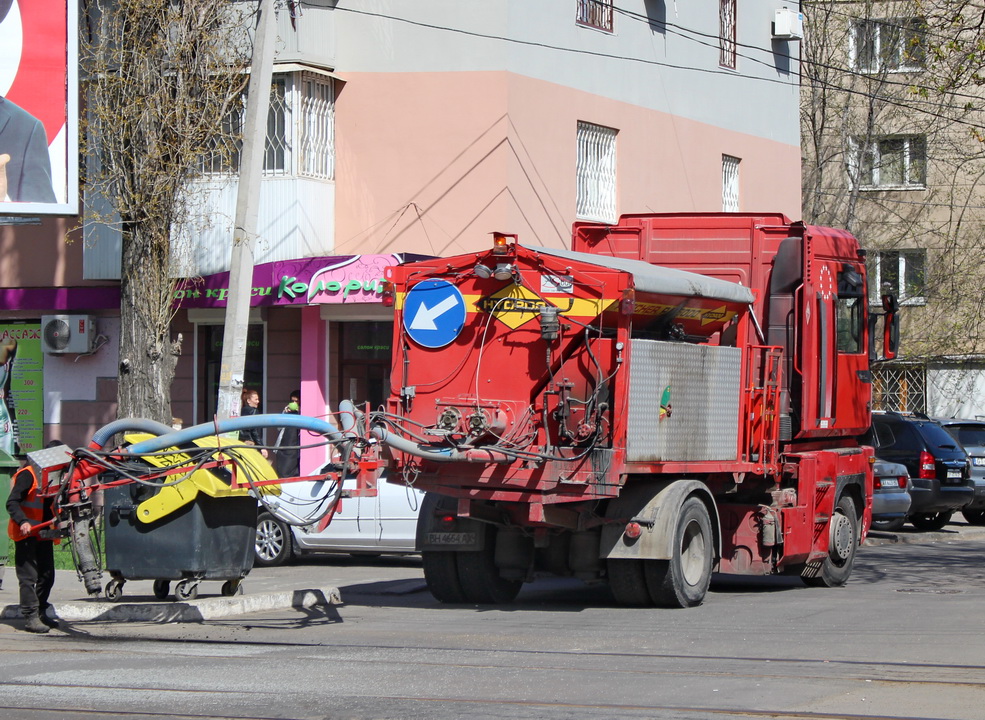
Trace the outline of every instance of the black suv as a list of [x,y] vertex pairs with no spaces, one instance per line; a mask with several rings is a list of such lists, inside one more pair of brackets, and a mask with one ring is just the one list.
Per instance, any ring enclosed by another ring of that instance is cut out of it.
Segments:
[[974,497],[974,486],[971,478],[968,457],[961,445],[935,421],[923,415],[907,415],[888,412],[873,414],[871,431],[864,441],[873,445],[880,459],[905,465],[910,475],[911,507],[905,519],[919,530],[939,530],[948,523],[953,512],[970,503]]
[[962,512],[968,522],[974,525],[985,525],[985,420],[971,419],[940,419],[936,419],[944,428],[950,434],[957,440],[969,455],[971,463],[971,474],[975,489],[974,500],[968,505],[962,508]]

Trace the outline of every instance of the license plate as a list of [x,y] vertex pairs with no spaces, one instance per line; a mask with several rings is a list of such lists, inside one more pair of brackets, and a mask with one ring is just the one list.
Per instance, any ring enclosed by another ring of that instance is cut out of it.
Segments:
[[985,457],[975,457],[974,456],[973,461],[974,466],[985,466]]
[[899,484],[898,479],[894,478],[885,478],[881,480],[881,484],[882,488],[898,488]]
[[476,543],[477,537],[474,532],[430,532],[427,537],[428,544],[433,545],[468,545]]
[[947,470],[947,479],[961,479],[961,470]]

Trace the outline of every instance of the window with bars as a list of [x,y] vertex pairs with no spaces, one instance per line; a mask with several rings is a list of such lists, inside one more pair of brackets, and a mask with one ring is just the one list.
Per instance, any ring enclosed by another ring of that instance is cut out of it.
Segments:
[[611,32],[613,31],[613,0],[577,0],[577,20],[579,24]]
[[901,304],[914,305],[925,305],[926,285],[925,281],[926,249],[906,249],[903,250],[879,251],[870,256],[870,263],[873,259],[875,266],[870,274],[874,277],[870,302],[874,305],[881,303],[880,297],[884,287],[896,296]]
[[720,66],[735,69],[737,65],[736,0],[720,0]]
[[856,140],[856,150],[854,154],[859,186],[864,189],[923,189],[926,185],[927,153],[926,139],[923,135],[881,136],[867,143]]
[[894,72],[910,72],[924,70],[926,63],[926,21],[922,18],[896,18],[875,20],[870,19],[858,20],[853,24],[851,38],[853,63],[856,70],[866,73],[874,73],[883,71]]
[[[334,89],[332,79],[309,73],[276,74],[272,82],[270,104],[268,112],[263,171],[264,176],[302,176],[326,179],[334,179]],[[212,151],[201,159],[200,166],[204,175],[235,174],[240,169],[245,102],[245,92],[238,105],[222,122],[222,130],[215,138]]]
[[616,140],[617,130],[585,122],[579,122],[577,129],[576,199],[576,214],[579,219],[602,222],[616,222]]
[[724,212],[737,212],[739,209],[739,171],[740,159],[729,155],[722,155],[722,206]]
[[923,413],[927,411],[926,365],[914,363],[880,363],[872,367],[873,409],[878,410],[901,412],[916,412]]

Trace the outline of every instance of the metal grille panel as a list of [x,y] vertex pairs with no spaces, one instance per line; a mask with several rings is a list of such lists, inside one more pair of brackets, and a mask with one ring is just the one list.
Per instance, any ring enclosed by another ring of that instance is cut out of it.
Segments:
[[579,219],[603,222],[616,222],[616,130],[588,123],[579,122],[577,137],[577,186],[576,211]]
[[722,181],[723,203],[723,212],[739,212],[739,171],[740,159],[727,155],[722,155]]
[[[646,340],[631,340],[630,390],[627,437],[627,461],[692,461],[737,459],[741,363],[741,352],[735,348],[685,344]],[[665,393],[669,396],[670,414],[661,417],[660,404]]]
[[916,412],[925,413],[927,406],[926,381],[926,366],[921,363],[882,363],[872,368],[873,386],[873,409],[903,412]]

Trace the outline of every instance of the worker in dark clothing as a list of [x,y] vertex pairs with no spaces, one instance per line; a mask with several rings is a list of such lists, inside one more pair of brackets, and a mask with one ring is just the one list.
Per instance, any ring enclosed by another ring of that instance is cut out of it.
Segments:
[[8,534],[15,542],[15,564],[19,587],[19,596],[21,611],[26,621],[24,630],[34,633],[47,633],[51,627],[59,627],[56,619],[48,617],[49,597],[55,578],[53,541],[39,536],[36,526],[53,518],[52,498],[41,498],[38,494],[38,482],[33,468],[28,465],[19,469],[13,478],[11,490],[6,505],[9,516]]
[[[276,444],[275,469],[280,478],[300,476],[299,464],[300,452],[300,428],[281,428]],[[283,413],[288,414],[299,414],[300,389],[291,393],[289,404],[284,408]]]

